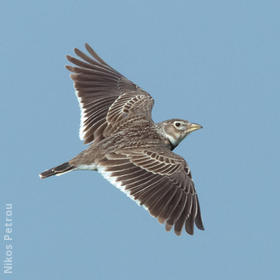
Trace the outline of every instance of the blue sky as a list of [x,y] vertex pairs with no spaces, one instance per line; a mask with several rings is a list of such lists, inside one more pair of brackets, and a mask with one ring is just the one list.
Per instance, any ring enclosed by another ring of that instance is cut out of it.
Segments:
[[[279,15],[280,5],[278,1],[161,1],[68,1],[16,1],[2,3],[0,14],[1,96],[0,110],[1,138],[1,236],[4,230],[4,212],[6,203],[13,203],[13,275],[4,275],[1,267],[1,279],[53,279],[162,279],[279,279],[279,195],[280,94],[279,73],[280,56]],[[40,172],[70,159],[85,148],[78,136],[80,111],[67,70],[65,55],[72,54],[75,47],[83,49],[85,41],[91,44],[102,58],[127,77],[149,92],[155,99],[153,119],[159,121],[175,117],[201,123],[204,128],[185,139],[176,150],[190,165],[200,201],[205,231],[196,231],[194,236],[183,235],[179,237],[172,233],[165,232],[164,227],[95,172],[76,172],[42,181],[37,177]],[[2,241],[1,264],[6,250]]]

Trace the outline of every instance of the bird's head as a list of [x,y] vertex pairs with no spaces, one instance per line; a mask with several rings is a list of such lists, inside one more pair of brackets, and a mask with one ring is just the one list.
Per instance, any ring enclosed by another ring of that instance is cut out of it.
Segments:
[[167,139],[173,149],[189,134],[194,131],[199,129],[203,127],[202,126],[198,124],[189,122],[190,121],[179,119],[172,119],[157,124],[158,127],[162,136]]

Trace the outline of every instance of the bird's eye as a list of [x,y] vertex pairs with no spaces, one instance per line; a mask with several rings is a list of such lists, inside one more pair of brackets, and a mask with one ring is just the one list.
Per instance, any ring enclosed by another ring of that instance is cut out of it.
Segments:
[[175,126],[178,127],[182,126],[181,125],[181,123],[179,122],[175,122]]

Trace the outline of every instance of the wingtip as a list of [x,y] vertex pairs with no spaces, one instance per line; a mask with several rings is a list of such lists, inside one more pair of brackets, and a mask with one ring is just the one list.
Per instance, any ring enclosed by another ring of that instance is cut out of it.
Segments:
[[167,223],[166,223],[165,227],[166,231],[170,232],[169,231],[171,230],[172,226],[173,225],[171,225]]
[[162,224],[165,222],[165,219],[161,217],[158,217],[158,222]]
[[72,62],[73,58],[72,56],[68,55],[66,55],[66,59],[70,62]]
[[181,236],[181,231],[175,231],[177,230],[174,231],[177,236]]
[[205,229],[203,225],[199,226],[197,226],[199,230],[200,230],[204,231]]
[[85,45],[86,50],[87,50],[92,56],[94,52],[95,53],[92,47],[86,42]]
[[71,73],[70,76],[71,79],[75,81],[75,79],[77,76],[77,74],[75,74]]
[[78,48],[74,48],[74,51],[76,55],[78,55],[80,51]]
[[192,221],[188,221],[188,219],[185,224],[185,229],[188,234],[193,235],[194,233],[194,223]]
[[73,72],[73,67],[69,65],[65,65],[65,68],[70,71]]

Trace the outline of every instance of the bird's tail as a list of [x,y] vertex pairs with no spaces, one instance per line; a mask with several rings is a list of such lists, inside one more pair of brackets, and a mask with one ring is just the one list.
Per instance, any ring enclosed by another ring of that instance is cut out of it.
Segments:
[[51,176],[56,175],[56,176],[61,175],[70,171],[76,167],[72,165],[68,162],[66,162],[58,166],[45,171],[40,174],[40,178],[43,179]]

